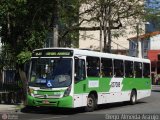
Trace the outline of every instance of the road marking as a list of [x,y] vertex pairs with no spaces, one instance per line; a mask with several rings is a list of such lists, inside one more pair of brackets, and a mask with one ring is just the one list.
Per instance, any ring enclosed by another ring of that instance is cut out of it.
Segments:
[[45,120],[54,119],[58,119],[67,117],[69,116],[61,116],[59,117],[55,117],[43,118],[39,119],[41,118],[37,119],[28,119],[31,120]]

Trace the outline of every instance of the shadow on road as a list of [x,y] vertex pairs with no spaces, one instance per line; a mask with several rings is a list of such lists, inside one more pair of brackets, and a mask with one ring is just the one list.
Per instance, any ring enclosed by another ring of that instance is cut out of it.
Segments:
[[160,92],[160,90],[152,90],[152,92]]
[[[26,107],[22,109],[21,108],[21,112],[26,113],[41,114],[47,114],[62,115],[70,115],[82,113],[86,112],[84,110],[84,108],[75,108],[71,109],[59,108],[43,107]],[[108,109],[112,109],[120,107],[128,106],[130,105],[129,102],[121,102],[117,103],[112,103],[100,105],[98,106],[97,111],[100,110]],[[144,104],[147,102],[138,101],[137,104]]]
[[[111,109],[112,109],[120,107],[131,106],[129,105],[133,106],[128,102],[120,102],[116,103],[111,103],[107,104],[99,105],[98,110]],[[147,102],[139,101],[135,104],[144,104]]]
[[70,115],[84,112],[84,109],[82,108],[71,109],[69,108],[58,108],[44,107],[23,107],[25,108],[21,109],[21,112],[26,113],[41,114],[48,114],[63,115]]

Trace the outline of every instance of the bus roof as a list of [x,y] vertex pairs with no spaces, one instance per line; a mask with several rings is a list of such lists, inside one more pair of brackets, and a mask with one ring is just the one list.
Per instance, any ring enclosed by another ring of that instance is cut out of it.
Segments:
[[134,57],[122,55],[109,53],[104,53],[88,50],[82,49],[68,48],[54,47],[50,48],[46,48],[36,49],[33,51],[42,50],[48,50],[57,49],[70,50],[75,51],[72,53],[76,56],[89,56],[98,57],[107,58],[118,59],[125,60],[134,61],[145,62],[150,63],[150,60],[148,59],[146,59]]

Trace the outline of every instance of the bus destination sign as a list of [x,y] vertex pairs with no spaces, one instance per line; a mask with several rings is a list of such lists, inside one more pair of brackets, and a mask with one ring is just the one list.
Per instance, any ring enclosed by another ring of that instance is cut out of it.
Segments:
[[39,50],[35,51],[32,53],[32,57],[61,57],[65,56],[65,57],[69,56],[73,56],[73,51],[71,50],[62,50],[56,49],[52,50],[48,49],[50,50]]
[[48,56],[70,56],[70,52],[46,52],[45,55]]

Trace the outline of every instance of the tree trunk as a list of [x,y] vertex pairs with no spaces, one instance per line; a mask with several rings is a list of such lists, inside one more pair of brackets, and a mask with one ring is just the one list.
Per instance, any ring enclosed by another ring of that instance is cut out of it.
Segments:
[[102,24],[100,20],[100,52],[103,52],[102,45]]
[[104,28],[103,32],[104,40],[104,52],[107,52],[107,9],[105,4],[104,10],[104,14],[105,16],[103,18],[103,24]]
[[52,16],[52,25],[53,29],[52,27],[53,31],[53,35],[52,44],[51,43],[50,47],[58,47],[59,46],[58,37],[58,33],[59,35],[58,30],[58,0],[56,0],[52,3],[55,3],[53,4],[54,10]]
[[27,89],[28,83],[27,79],[26,74],[20,67],[19,69],[19,73],[21,81],[22,79],[22,83],[23,89],[22,87],[23,91],[23,95],[21,96],[24,98],[22,98],[25,105],[26,101]]
[[110,24],[111,24],[109,20],[108,24],[109,22],[108,32],[107,30],[108,36],[108,42],[107,46],[108,44],[107,49],[107,53],[111,53],[111,42],[112,40],[111,35],[111,31]]
[[[108,8],[108,27],[107,31],[108,35],[108,42],[107,46],[108,44],[107,49],[107,53],[111,53],[111,40],[112,42],[111,37],[111,7],[113,6],[109,5]],[[110,2],[109,1],[109,3],[110,3]]]

